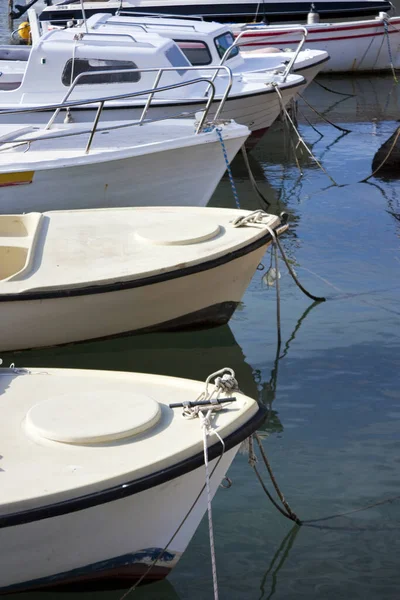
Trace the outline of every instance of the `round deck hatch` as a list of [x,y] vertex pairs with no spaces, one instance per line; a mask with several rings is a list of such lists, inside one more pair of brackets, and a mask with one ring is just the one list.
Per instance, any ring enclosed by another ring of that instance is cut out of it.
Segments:
[[45,439],[72,444],[86,444],[110,442],[123,439],[143,432],[151,428],[159,421],[161,413],[160,406],[157,401],[148,396],[141,394],[106,391],[96,391],[61,395],[44,401],[32,407],[28,412],[26,418],[26,424],[28,431]]
[[148,226],[138,228],[135,232],[136,239],[157,245],[185,245],[192,244],[208,240],[217,236],[221,230],[220,226],[211,220],[197,217],[193,220],[184,221],[184,217],[175,215],[165,219],[163,214],[163,219],[158,223],[153,223]]

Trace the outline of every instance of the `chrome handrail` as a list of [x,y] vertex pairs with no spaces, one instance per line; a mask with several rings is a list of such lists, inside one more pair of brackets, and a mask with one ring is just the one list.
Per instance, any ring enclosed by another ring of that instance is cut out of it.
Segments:
[[[53,117],[44,129],[49,130],[49,123],[54,121],[55,116],[63,109],[100,103],[90,131],[81,131],[66,133],[54,137],[67,137],[89,133],[89,139],[86,146],[85,153],[88,154],[95,134],[97,130],[98,123],[105,103],[109,101],[118,100],[150,94],[152,98],[156,92],[158,93],[199,83],[207,84],[208,88],[211,86],[212,91],[207,100],[202,116],[199,121],[196,130],[196,134],[199,134],[202,130],[215,95],[215,86],[211,81],[204,78],[199,78],[189,81],[172,84],[155,89],[142,90],[138,92],[133,92],[126,94],[102,97],[87,100],[67,101],[50,105],[45,105],[28,108],[21,108],[0,110],[0,117],[4,115],[41,112],[51,110],[55,110]],[[50,138],[42,136],[37,138],[19,139],[15,140],[16,145],[49,139]],[[140,121],[133,123],[124,125],[124,126],[137,125],[142,125],[146,112],[144,109]],[[74,84],[80,76],[99,74],[101,72],[98,71],[94,73],[82,73],[74,80]],[[107,127],[106,131],[121,128],[121,126]],[[163,117],[149,122],[164,120],[168,120],[168,117]],[[7,145],[12,143],[13,139],[7,138]],[[126,72],[126,70],[120,70],[120,72]],[[105,71],[105,73],[110,73],[110,71]]]
[[137,11],[117,10],[115,14],[118,16],[130,16],[134,15],[151,17],[158,18],[168,18],[190,20],[195,20],[204,21],[204,17],[200,15],[193,15],[173,14],[158,12],[147,12]]
[[[220,115],[233,84],[233,78],[231,69],[225,65],[213,66],[197,67],[193,66],[177,67],[164,67],[162,68],[154,67],[143,69],[125,69],[101,71],[89,72],[84,72],[76,76],[61,102],[66,102],[75,88],[81,78],[85,76],[90,76],[106,74],[135,73],[157,72],[152,91],[142,91],[135,94],[139,96],[149,94],[150,102],[147,100],[144,109],[144,113],[141,118],[143,119],[150,105],[152,99],[154,95],[153,90],[158,89],[157,87],[161,77],[164,72],[178,71],[215,71],[213,76],[209,82],[214,83],[215,78],[220,70],[226,71],[228,76],[228,80],[225,91],[219,103],[214,119],[218,119]],[[58,108],[46,126],[46,130],[50,128],[62,108]],[[100,102],[102,99],[95,99],[90,102]],[[209,88],[207,88],[205,94],[207,97]],[[175,86],[180,87],[182,82]],[[215,94],[215,85],[214,87],[214,96]]]
[[[283,80],[285,82],[306,40],[308,34],[308,30],[304,27],[300,26],[301,27],[291,28],[289,32],[299,32],[299,31],[303,32],[303,36],[298,45],[291,60],[289,62],[282,74]],[[247,33],[251,30],[251,26],[246,26],[240,34],[236,37],[235,41],[225,52],[221,59],[220,64],[221,65],[226,61],[229,55],[234,48],[246,45],[246,42],[241,40],[242,36]],[[284,30],[285,29],[268,26],[268,32],[273,31],[283,35],[288,32]]]
[[[128,38],[135,43],[137,43],[137,41],[133,36],[133,35],[126,33],[109,33],[101,32],[103,33],[97,32],[80,32],[76,34],[75,33],[74,40],[77,41],[81,41],[84,37],[89,36],[111,36],[120,38],[121,37],[126,37]],[[146,32],[145,28],[144,31]]]
[[105,22],[110,26],[119,26],[132,27],[136,26],[137,27],[142,27],[146,31],[148,31],[148,27],[171,27],[190,28],[196,31],[196,25],[180,24],[175,24],[172,26],[171,24],[159,22],[157,23],[142,22],[138,23],[134,22],[112,21],[113,22]]

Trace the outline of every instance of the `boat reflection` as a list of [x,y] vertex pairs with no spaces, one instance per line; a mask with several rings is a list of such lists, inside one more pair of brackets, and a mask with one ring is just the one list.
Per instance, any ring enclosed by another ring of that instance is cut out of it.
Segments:
[[242,391],[252,397],[257,398],[257,387],[253,375],[253,369],[246,361],[242,350],[228,325],[213,329],[198,331],[190,331],[162,334],[150,334],[116,338],[111,340],[86,343],[20,352],[2,354],[3,364],[7,365],[13,362],[18,366],[73,368],[146,372],[199,380],[204,380],[213,372],[225,366],[233,368]]
[[[353,76],[333,75],[321,77],[311,83],[305,92],[304,97],[312,107],[335,123],[358,122],[371,122],[371,127],[384,120],[398,120],[400,101],[400,90],[392,75],[374,74],[376,75]],[[305,103],[299,100],[299,121],[303,123],[308,119],[313,123],[321,120]]]
[[[94,592],[86,591],[75,588],[69,591],[65,590],[61,591],[42,592],[44,591],[7,594],[2,596],[2,600],[121,600],[126,594],[128,590],[108,590],[105,588],[100,592]],[[169,580],[165,580],[148,585],[136,588],[129,596],[133,595],[136,600],[180,600],[180,597]]]

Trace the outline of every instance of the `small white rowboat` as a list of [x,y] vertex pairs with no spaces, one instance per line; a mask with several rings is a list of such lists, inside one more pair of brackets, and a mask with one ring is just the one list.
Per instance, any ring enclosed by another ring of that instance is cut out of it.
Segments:
[[0,351],[13,350],[69,343],[129,333],[211,326],[226,323],[241,299],[266,249],[272,240],[273,230],[280,235],[286,228],[278,217],[266,213],[214,208],[164,208],[113,209],[78,211],[61,211],[0,216],[0,306],[1,322]]
[[[83,584],[103,588],[107,582],[119,587],[164,578],[176,564],[189,542],[207,509],[207,501],[202,418],[184,419],[181,408],[169,408],[170,403],[196,402],[203,393],[203,409],[210,410],[210,427],[205,426],[210,478],[209,485],[211,497],[215,494],[240,445],[262,422],[265,412],[254,400],[227,386],[236,383],[231,372],[207,387],[201,382],[155,375],[91,370],[21,369],[0,369],[1,402],[0,407],[1,454],[0,549],[0,593]],[[217,405],[210,405],[210,396],[218,399]]]

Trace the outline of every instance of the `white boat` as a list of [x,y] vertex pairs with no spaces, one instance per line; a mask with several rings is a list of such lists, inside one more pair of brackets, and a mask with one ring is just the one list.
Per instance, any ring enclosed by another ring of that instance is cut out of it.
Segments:
[[[17,89],[0,91],[0,110],[6,110],[18,106],[26,108],[69,100],[87,100],[102,96],[130,94],[130,97],[108,102],[105,107],[108,120],[122,120],[139,118],[148,97],[148,89],[179,84],[178,88],[162,90],[152,99],[150,115],[154,118],[167,118],[183,113],[194,114],[204,107],[205,96],[210,88],[208,81],[212,77],[215,88],[215,96],[209,112],[210,117],[217,115],[223,119],[232,119],[247,126],[253,131],[265,131],[280,114],[282,104],[286,105],[306,82],[301,75],[270,71],[232,73],[229,65],[193,67],[180,49],[172,40],[139,29],[117,32],[106,28],[99,33],[91,30],[90,18],[87,25],[89,31],[71,29],[50,31],[42,36],[32,48],[21,85]],[[24,123],[29,122],[43,123],[50,117],[45,112],[38,112],[33,115],[8,115],[6,121],[0,113],[0,122]],[[71,110],[74,122],[83,122],[93,118],[96,107],[87,105],[83,108]],[[196,85],[189,84],[193,79],[197,81]]]
[[232,209],[180,207],[147,208],[113,209],[81,211],[61,211],[0,216],[0,310],[2,317],[0,350],[4,351],[56,345],[118,335],[220,325],[228,321],[242,297],[261,259],[272,240],[271,230],[280,234],[287,228],[277,216],[258,211],[254,213]]
[[[118,588],[129,587],[139,580],[143,583],[166,577],[181,557],[207,509],[207,491],[214,496],[242,442],[260,426],[265,417],[265,409],[234,387],[228,392],[222,387],[227,379],[234,385],[234,372],[229,372],[207,385],[197,381],[155,375],[109,371],[32,368],[4,368],[0,370],[1,401],[0,412],[2,484],[0,507],[0,593],[48,589],[69,584],[84,584],[102,590],[108,583]],[[181,408],[170,408],[170,404],[194,403],[203,401],[202,410],[209,410],[210,427],[205,428],[207,443],[203,443],[203,418],[184,419]],[[208,479],[204,465],[204,445],[208,455]]]
[[299,88],[298,93],[302,92],[311,82],[325,64],[330,58],[327,52],[316,49],[301,50],[306,39],[300,39],[299,43],[293,51],[282,51],[277,49],[273,52],[270,48],[256,52],[241,52],[241,39],[235,40],[231,28],[223,24],[192,19],[176,19],[159,16],[127,16],[123,13],[116,16],[105,14],[97,14],[79,27],[82,32],[87,25],[89,31],[95,33],[135,33],[144,30],[151,34],[156,33],[162,37],[172,39],[182,51],[193,67],[219,66],[226,63],[234,75],[245,76],[249,74],[261,74],[266,72],[287,74],[293,73],[304,77],[305,83]]
[[[249,129],[233,122],[222,123],[217,127],[211,124],[204,128],[192,119],[173,119],[175,120],[99,123],[82,124],[70,123],[53,125],[49,128],[37,125],[22,126],[10,125],[0,126],[0,214],[38,210],[90,208],[113,206],[184,205],[205,206],[226,170],[227,162],[232,160],[249,135]],[[198,115],[204,118],[205,112]]]
[[[136,13],[165,13],[169,15],[200,16],[205,19],[223,22],[254,20],[258,18],[264,18],[271,22],[291,21],[306,18],[310,10],[311,1],[307,0],[266,0],[262,2],[255,0],[130,0],[97,0],[91,1],[85,0],[83,4],[87,18],[98,12],[105,12],[114,13],[121,10]],[[358,16],[374,15],[381,11],[390,11],[393,5],[387,0],[315,0],[314,4],[319,14],[324,18],[342,18]],[[81,0],[67,0],[61,2],[55,1],[43,10],[40,16],[42,21],[51,21],[58,24],[63,23],[69,20],[82,18]]]
[[[321,72],[325,73],[340,72],[348,72],[355,73],[373,71],[386,71],[400,68],[400,17],[389,17],[384,13],[374,19],[359,21],[308,24],[303,26],[307,31],[306,48],[324,50],[329,53],[331,59],[322,66]],[[262,24],[248,25],[232,24],[235,35],[240,35],[242,47],[247,50],[275,48],[295,48],[301,38],[301,32],[298,26],[292,25],[281,26],[277,28]]]

